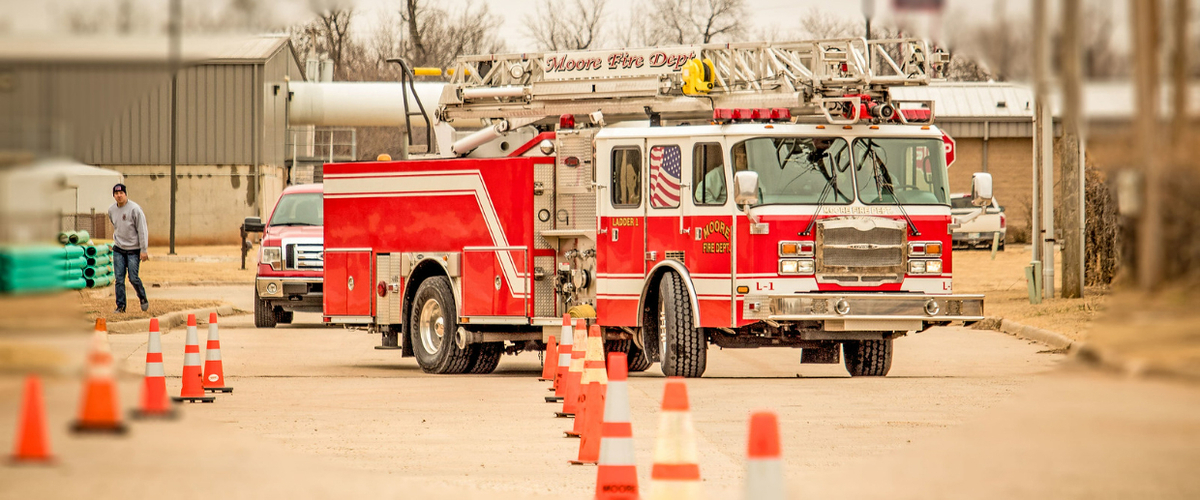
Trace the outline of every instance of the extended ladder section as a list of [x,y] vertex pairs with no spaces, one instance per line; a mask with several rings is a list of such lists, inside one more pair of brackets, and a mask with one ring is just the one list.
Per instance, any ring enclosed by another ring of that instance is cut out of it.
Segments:
[[439,110],[441,120],[516,119],[526,122],[567,114],[588,114],[599,111],[606,120],[644,119],[651,115],[676,120],[710,119],[715,108],[787,108],[795,116],[824,116],[831,121],[860,118],[859,107],[867,101],[891,104],[887,89],[894,85],[925,85],[942,76],[949,58],[944,52],[931,53],[925,41],[911,38],[879,40],[848,38],[809,41],[715,44],[645,49],[469,56],[459,57],[450,72],[452,77],[441,98]]

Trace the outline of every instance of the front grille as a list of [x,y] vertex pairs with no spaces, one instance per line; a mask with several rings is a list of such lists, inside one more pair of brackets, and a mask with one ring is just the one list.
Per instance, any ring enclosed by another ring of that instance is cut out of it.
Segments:
[[302,244],[290,244],[285,246],[286,269],[290,269],[306,271],[323,271],[323,245],[319,244]]
[[902,280],[905,269],[906,224],[902,221],[873,217],[852,217],[848,218],[825,219],[817,224],[817,249],[816,257],[818,281],[865,285]]

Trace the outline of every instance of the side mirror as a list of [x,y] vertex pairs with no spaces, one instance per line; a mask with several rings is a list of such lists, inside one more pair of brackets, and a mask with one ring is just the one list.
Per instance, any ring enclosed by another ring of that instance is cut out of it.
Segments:
[[251,233],[257,232],[259,233],[264,232],[265,226],[260,217],[246,217],[243,224],[243,227],[246,232]]
[[972,204],[978,207],[983,207],[991,204],[993,196],[992,185],[992,176],[988,173],[974,173],[972,179],[972,187],[971,191],[972,197]]
[[735,204],[740,206],[752,204],[757,201],[758,181],[758,173],[750,171],[739,171],[734,174],[734,178],[733,187]]

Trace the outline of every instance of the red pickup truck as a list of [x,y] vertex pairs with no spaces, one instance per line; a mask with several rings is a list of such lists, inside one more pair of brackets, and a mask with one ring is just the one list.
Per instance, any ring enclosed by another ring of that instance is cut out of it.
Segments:
[[305,184],[290,186],[283,191],[266,224],[256,217],[247,217],[243,225],[247,232],[263,232],[256,277],[255,326],[261,328],[272,328],[278,323],[291,323],[295,311],[322,313],[324,257],[323,234],[323,184]]

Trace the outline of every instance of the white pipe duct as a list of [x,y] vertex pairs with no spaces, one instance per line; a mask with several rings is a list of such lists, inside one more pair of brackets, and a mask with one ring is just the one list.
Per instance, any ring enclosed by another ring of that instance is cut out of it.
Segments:
[[[403,126],[405,122],[404,97],[408,96],[409,111],[419,113],[417,102],[405,91],[401,83],[389,82],[290,82],[289,87],[291,94],[289,125],[346,126]],[[427,115],[431,115],[436,111],[443,91],[444,83],[418,82],[414,86]],[[425,126],[426,117],[415,115],[411,117],[412,127]]]

